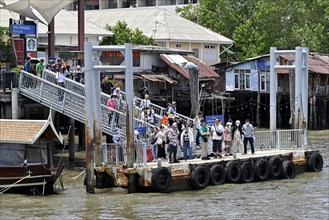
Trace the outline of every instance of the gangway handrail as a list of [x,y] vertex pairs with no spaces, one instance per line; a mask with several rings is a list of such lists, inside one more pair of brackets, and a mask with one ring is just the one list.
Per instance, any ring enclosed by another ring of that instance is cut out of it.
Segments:
[[[165,108],[159,105],[155,104],[151,102],[151,104],[150,104],[153,109],[158,122],[160,122],[160,121],[165,114]],[[192,124],[193,120],[193,119],[179,113],[176,113],[176,115],[180,117],[182,121],[187,123]],[[76,86],[83,88],[85,87],[84,85],[72,79],[67,78],[63,79],[67,82],[72,83]],[[45,69],[44,71],[43,78],[47,78],[47,75],[51,75],[51,76],[55,77],[55,73],[49,70]],[[110,95],[103,92],[101,92],[101,99],[104,99],[105,96],[107,100],[110,98]],[[139,106],[141,105],[136,105],[135,108],[137,112],[137,115],[140,115],[142,110],[143,109]],[[125,97],[126,93],[125,92],[120,90],[121,98],[122,96],[122,101],[125,101]],[[136,96],[134,97],[136,97],[139,104],[142,102],[142,99]]]
[[[85,103],[84,88],[80,91],[84,94],[79,94],[69,89],[56,85],[53,81],[49,79],[45,79],[45,75],[41,78],[25,71],[21,70],[19,85],[19,89],[20,93],[35,101],[53,109],[85,124]],[[120,134],[122,138],[126,137],[124,130],[125,122],[125,113],[122,112],[115,109],[111,109],[112,115],[109,111],[108,108],[105,104],[101,104],[102,114],[102,131],[108,134],[115,135],[114,128],[118,127],[120,130]],[[134,124],[145,127],[152,128],[156,126],[135,118],[134,120]],[[68,82],[80,87],[80,83],[72,81]],[[111,115],[111,124],[107,124],[108,116]],[[62,93],[63,98],[60,102],[58,93]],[[115,121],[119,121],[121,119],[123,123],[117,123],[117,126],[115,126]],[[74,105],[78,103],[78,106]],[[26,80],[26,82],[22,81]],[[120,128],[120,124],[122,127]]]

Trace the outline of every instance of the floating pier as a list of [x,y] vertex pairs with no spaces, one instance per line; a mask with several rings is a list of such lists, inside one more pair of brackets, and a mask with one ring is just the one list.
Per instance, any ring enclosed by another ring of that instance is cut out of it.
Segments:
[[208,160],[194,159],[190,161],[180,161],[180,163],[171,164],[162,161],[150,162],[145,165],[134,164],[135,168],[126,168],[125,165],[112,165],[104,163],[102,167],[96,168],[96,187],[100,188],[107,187],[128,187],[128,175],[135,175],[136,181],[136,191],[149,191],[168,192],[181,190],[202,189],[210,185],[217,185],[227,183],[250,183],[256,181],[263,181],[273,179],[293,179],[296,174],[309,171],[321,172],[323,165],[323,159],[321,155],[318,151],[299,150],[265,150],[251,154],[243,155],[239,154],[235,157],[231,156],[227,156],[219,159],[215,158]]

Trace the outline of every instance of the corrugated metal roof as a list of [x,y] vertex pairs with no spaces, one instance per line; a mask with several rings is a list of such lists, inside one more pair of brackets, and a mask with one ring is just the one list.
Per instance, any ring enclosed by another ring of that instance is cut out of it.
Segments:
[[220,77],[213,69],[197,58],[193,56],[185,56],[177,55],[169,54],[171,55],[165,54],[160,54],[160,59],[167,63],[170,67],[174,69],[181,74],[184,78],[188,79],[189,77],[189,73],[188,69],[184,68],[184,67],[187,62],[191,62],[195,64],[198,67],[199,71],[199,77],[202,78],[218,78]]
[[[62,9],[55,17],[55,35],[78,35],[78,20],[77,13],[69,11]],[[106,30],[102,27],[93,23],[87,19],[85,19],[85,36],[111,36],[114,34]],[[4,9],[0,9],[0,26],[9,27],[9,18],[19,19],[19,15]],[[39,28],[38,32],[40,36],[48,36],[48,26],[39,22]]]
[[202,61],[193,56],[184,56],[187,60],[197,65],[199,70],[200,77],[203,78],[210,78],[208,77],[218,78],[219,76],[212,68],[207,65]]
[[62,143],[63,140],[61,136],[58,135],[53,125],[51,120],[12,120],[0,119],[0,143],[15,143],[28,144],[32,144],[36,141],[45,133],[46,133],[47,138],[51,139],[58,142]]
[[165,41],[198,42],[216,43],[227,44],[233,44],[232,40],[218,33],[212,31],[184,18],[177,14],[163,8],[153,7],[147,7],[143,8],[127,8],[113,9],[93,10],[85,11],[85,18],[102,27],[106,27],[106,24],[113,26],[120,20],[124,20],[128,25],[132,29],[138,28],[146,35],[153,38],[158,41]]
[[[311,54],[307,57],[309,57],[309,71],[322,74],[329,74],[329,63],[324,61],[327,59],[321,57],[320,55],[313,55]],[[279,56],[289,61],[295,61],[295,56],[293,55],[281,55]],[[322,56],[325,57],[325,55]]]
[[160,82],[170,82],[168,83],[173,84],[177,83],[177,81],[165,75],[153,74],[142,74],[141,76],[151,81]]

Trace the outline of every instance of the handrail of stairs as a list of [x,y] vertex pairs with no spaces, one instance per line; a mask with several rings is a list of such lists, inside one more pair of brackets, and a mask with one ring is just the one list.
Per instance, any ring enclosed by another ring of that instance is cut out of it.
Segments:
[[[44,74],[42,78],[29,73],[25,71],[20,71],[19,89],[20,93],[29,98],[37,102],[55,110],[83,123],[85,122],[85,95],[84,88],[78,83],[72,80],[65,80],[65,88],[55,84],[55,74]],[[125,130],[125,113],[114,109],[113,108],[110,112],[106,104],[101,103],[102,119],[102,131],[107,134],[114,135],[114,129],[119,127],[120,134],[125,140]],[[138,119],[134,119],[134,127],[146,127],[151,128],[156,126],[154,125],[148,124]]]

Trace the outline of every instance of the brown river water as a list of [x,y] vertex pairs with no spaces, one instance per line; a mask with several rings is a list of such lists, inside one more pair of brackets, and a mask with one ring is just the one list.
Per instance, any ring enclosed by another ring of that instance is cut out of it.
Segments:
[[246,184],[227,184],[216,186],[208,186],[205,190],[176,192],[166,194],[162,193],[145,193],[127,194],[126,190],[121,188],[109,189],[97,189],[95,194],[87,194],[83,184],[84,174],[77,178],[81,171],[76,168],[84,165],[80,161],[66,167],[63,177],[64,181],[64,190],[57,184],[58,195],[49,195],[45,196],[37,195],[6,194],[0,195],[0,220],[15,219],[83,219],[87,220],[92,219],[329,219],[329,132],[321,132],[322,135],[310,136],[311,149],[319,150],[324,159],[324,169],[318,173],[309,172],[297,175],[293,180],[276,180]]

